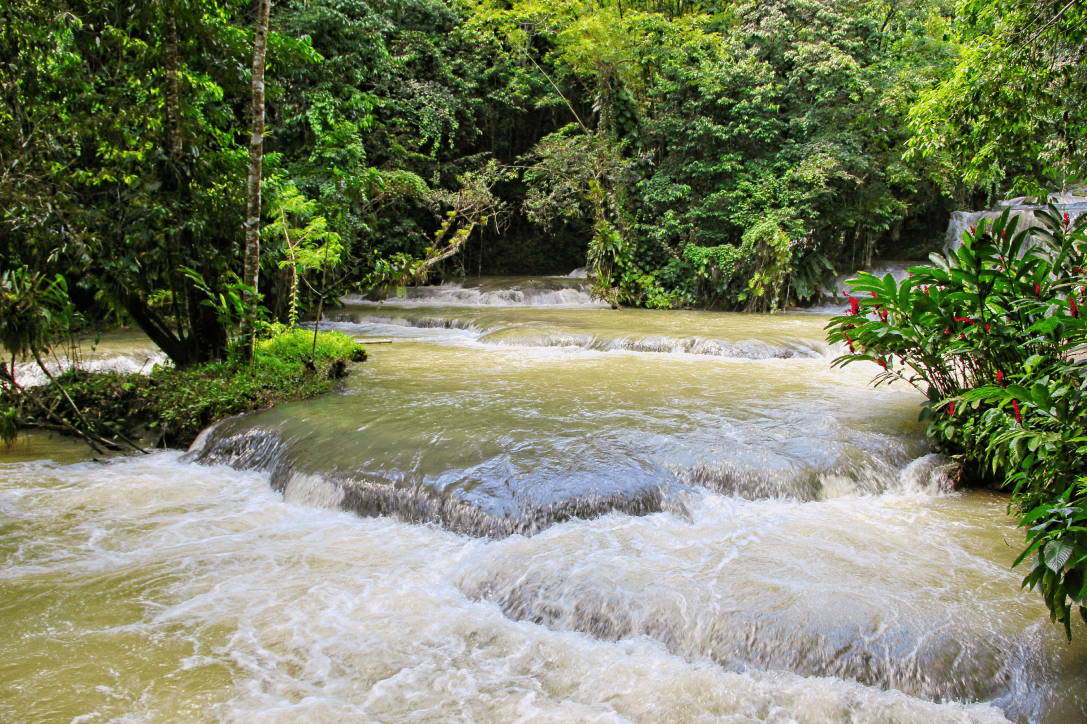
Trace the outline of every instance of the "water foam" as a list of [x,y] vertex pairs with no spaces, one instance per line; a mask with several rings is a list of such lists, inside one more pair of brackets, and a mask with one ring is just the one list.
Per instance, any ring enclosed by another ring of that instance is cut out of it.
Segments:
[[[609,639],[508,617],[500,604],[474,594],[472,573],[498,584],[521,575],[534,582],[551,561],[560,590],[574,581],[594,585],[620,603],[641,600],[641,611],[687,601],[683,621],[709,620],[721,610],[715,567],[757,551],[760,540],[775,540],[774,526],[803,518],[776,504],[746,511],[725,499],[707,498],[693,524],[666,514],[634,519],[618,516],[557,526],[541,536],[486,543],[385,518],[367,519],[281,502],[269,491],[267,476],[179,463],[172,453],[102,465],[6,466],[0,485],[0,507],[21,521],[6,549],[2,575],[8,587],[5,629],[20,623],[17,638],[2,639],[12,687],[0,710],[14,720],[85,716],[134,722],[229,721],[306,722],[321,720],[530,722],[632,721],[672,723],[708,720],[822,723],[853,722],[1007,722],[998,709],[983,704],[937,703],[843,678],[734,666],[644,635]],[[650,577],[635,598],[620,570]],[[883,588],[873,576],[863,591],[885,596]],[[1018,594],[1009,574],[995,575]],[[567,589],[584,601],[583,587]],[[675,642],[688,635],[674,627]],[[91,620],[77,612],[96,610]]]
[[[607,303],[593,297],[591,285],[585,277],[570,277],[549,278],[477,279],[460,282],[446,282],[438,286],[409,287],[391,291],[384,296],[374,292],[364,295],[348,295],[343,298],[343,303],[360,305],[375,304],[402,307],[425,306],[469,306],[498,307],[519,306],[542,307],[608,307]],[[384,297],[374,302],[373,296]]]
[[[56,376],[74,369],[91,373],[114,373],[122,375],[135,374],[150,375],[156,366],[171,366],[172,364],[165,354],[156,349],[132,354],[120,354],[87,358],[83,357],[73,358],[62,356],[42,360],[49,373]],[[15,365],[15,380],[22,387],[33,387],[49,384],[49,379],[36,362],[22,362]]]

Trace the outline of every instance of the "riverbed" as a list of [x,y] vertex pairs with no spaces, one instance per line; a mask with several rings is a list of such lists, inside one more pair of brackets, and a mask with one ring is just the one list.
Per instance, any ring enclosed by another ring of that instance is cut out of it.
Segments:
[[871,388],[874,366],[832,370],[820,313],[759,316],[607,308],[573,280],[506,280],[455,284],[376,303],[351,298],[322,322],[358,337],[393,341],[372,345],[339,394],[226,421],[208,432],[187,455],[178,450],[96,463],[75,443],[33,437],[0,457],[0,722],[84,722],[1072,722],[1087,719],[1087,629],[1077,622],[1072,646],[1010,565],[1023,542],[999,494],[953,491],[946,460],[933,453],[916,418],[923,396],[905,386]]

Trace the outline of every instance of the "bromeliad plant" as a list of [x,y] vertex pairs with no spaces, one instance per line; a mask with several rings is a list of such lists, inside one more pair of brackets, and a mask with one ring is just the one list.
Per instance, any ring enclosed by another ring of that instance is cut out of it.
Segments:
[[1052,206],[1034,213],[1041,226],[1019,229],[1019,218],[1009,212],[964,234],[962,246],[946,255],[932,254],[932,267],[915,267],[900,284],[889,274],[881,279],[863,272],[850,282],[849,313],[834,317],[828,327],[828,340],[845,344],[850,352],[834,360],[834,367],[867,360],[881,366],[875,385],[905,380],[928,397],[920,417],[932,421],[927,433],[946,449],[993,472],[1013,493],[1012,504],[1027,532],[1028,545],[1015,564],[1031,561],[1024,585],[1039,588],[1055,621],[1062,623],[1071,638],[1071,609],[1075,605],[1087,621],[1087,372],[1082,356],[1087,349],[1087,327],[1080,311],[1087,295],[1084,257],[1087,250],[1087,216],[1075,223]]

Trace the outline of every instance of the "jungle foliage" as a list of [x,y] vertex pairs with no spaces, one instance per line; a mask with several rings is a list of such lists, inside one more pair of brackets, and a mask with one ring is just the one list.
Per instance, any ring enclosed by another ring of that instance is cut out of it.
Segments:
[[[1081,69],[1060,48],[1077,48],[1075,12],[1045,28],[1014,68],[1048,99],[1067,89],[1048,120],[979,135],[978,116],[939,116],[998,50],[1018,42],[995,6],[974,1],[957,9],[943,0],[868,2],[829,0],[709,3],[410,0],[298,0],[273,3],[265,70],[262,227],[258,296],[269,313],[284,321],[352,285],[396,285],[463,273],[564,273],[577,266],[592,266],[601,293],[619,303],[770,310],[812,299],[836,268],[863,266],[879,256],[916,254],[943,231],[949,209],[1027,172],[1044,185],[1079,160]],[[3,266],[66,276],[76,305],[92,317],[117,315],[142,327],[179,367],[224,357],[232,329],[254,311],[220,314],[223,298],[249,299],[242,271],[255,3],[238,0],[167,0],[151,3],[33,0],[0,8],[0,256]],[[1004,144],[1043,160],[992,165]],[[962,149],[982,141],[988,157],[969,162]],[[1032,5],[1019,4],[1017,23],[1033,22]],[[1003,75],[986,81],[995,98]],[[1050,69],[1044,78],[1030,70],[1039,63]]]

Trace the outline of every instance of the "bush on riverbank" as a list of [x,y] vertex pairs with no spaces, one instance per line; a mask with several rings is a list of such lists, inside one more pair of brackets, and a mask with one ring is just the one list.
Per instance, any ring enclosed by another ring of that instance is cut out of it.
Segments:
[[[145,447],[187,447],[203,429],[216,420],[289,401],[310,398],[333,391],[346,363],[365,359],[365,349],[340,332],[320,332],[315,350],[312,331],[295,330],[258,342],[251,363],[219,362],[195,366],[184,371],[161,366],[148,375],[67,371],[56,378],[72,400],[92,434],[124,448],[124,438],[142,442]],[[76,427],[82,423],[55,385],[27,389],[22,397],[9,386],[0,393],[0,407],[14,411],[14,423],[20,427],[36,427],[72,434],[65,425]],[[25,398],[34,394],[37,402]],[[41,405],[53,413],[48,415]]]
[[927,434],[963,460],[989,472],[1012,493],[1012,507],[1027,530],[1027,546],[1015,565],[1028,561],[1030,568],[1023,585],[1039,588],[1054,620],[1063,624],[1070,638],[1073,605],[1087,622],[1087,366],[1081,356],[1087,347],[1087,325],[1081,313],[1087,291],[1084,257],[1087,252],[1087,216],[1074,226],[1053,207],[1035,213],[1044,228],[1017,229],[1018,219],[1006,212],[989,227],[984,222],[964,235],[962,247],[947,256],[932,255],[934,267],[912,267],[910,277],[899,284],[889,275],[881,279],[864,272],[850,282],[855,296],[849,297],[850,314],[835,317],[828,327],[830,341],[845,343],[851,352],[835,359],[835,366],[870,360],[883,368],[875,384],[904,380],[929,396],[921,417],[932,421]]

